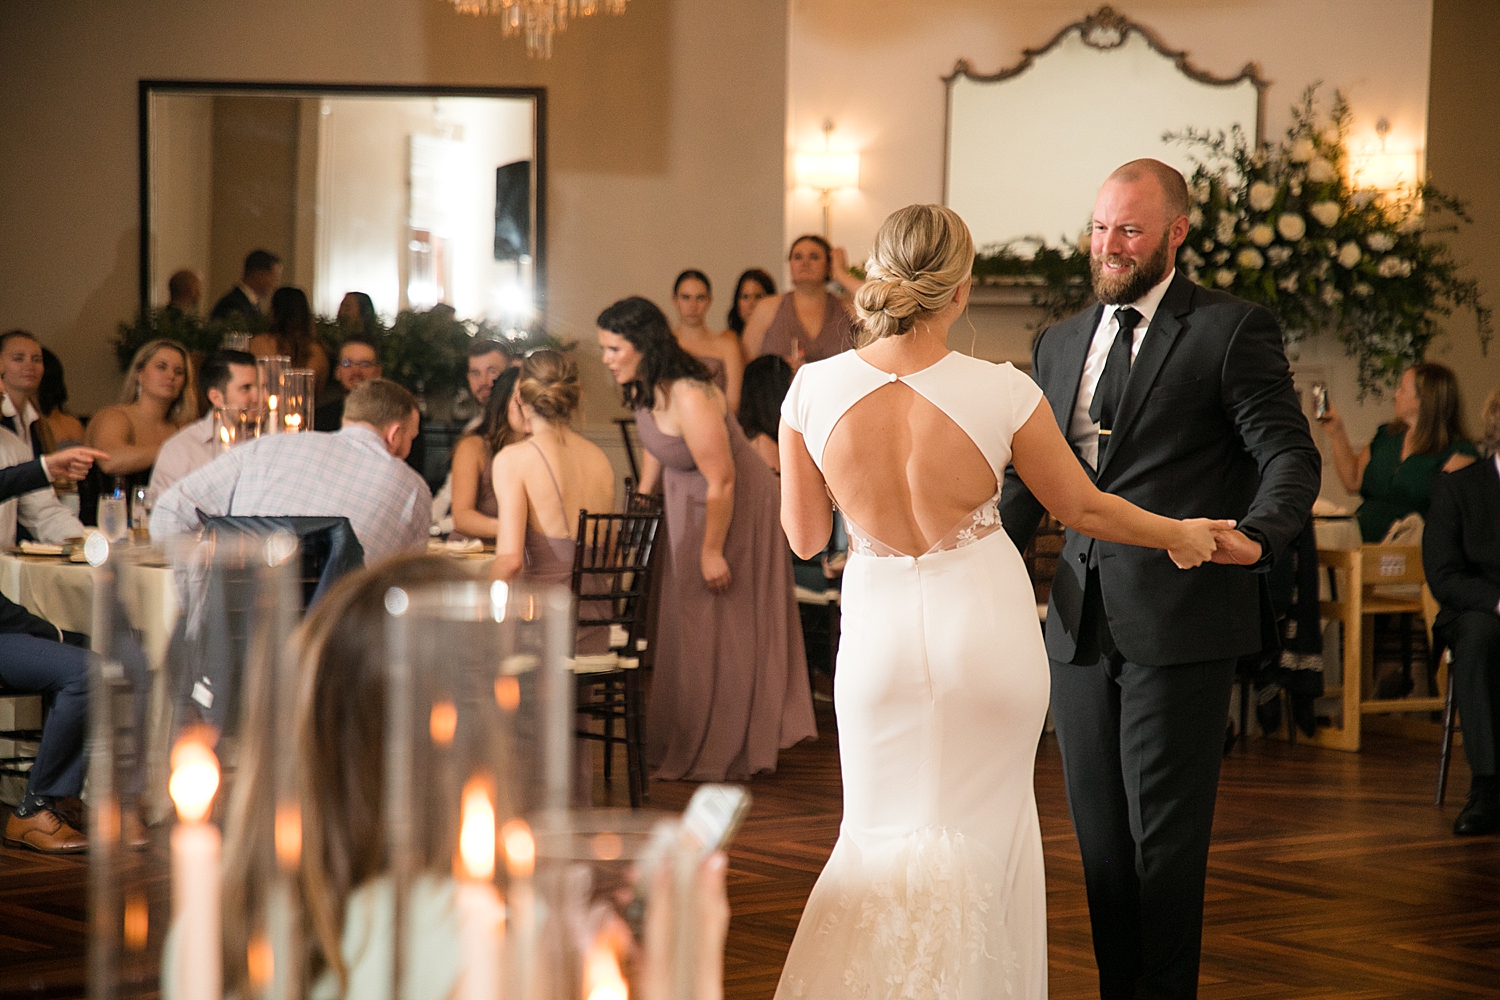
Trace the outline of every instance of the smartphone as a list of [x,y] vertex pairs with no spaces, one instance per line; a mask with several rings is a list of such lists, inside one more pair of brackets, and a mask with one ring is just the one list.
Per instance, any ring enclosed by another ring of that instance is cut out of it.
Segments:
[[742,786],[722,784],[704,784],[696,790],[682,816],[682,824],[685,832],[693,837],[701,847],[701,856],[723,849],[733,837],[751,805],[751,795]]
[[750,808],[752,796],[741,786],[706,783],[697,789],[679,820],[659,822],[637,863],[632,897],[623,910],[624,917],[638,937],[643,936],[645,910],[652,882],[662,865],[669,865],[680,873],[691,873],[708,854],[727,846]]
[[1310,389],[1312,397],[1314,417],[1320,420],[1327,415],[1328,407],[1327,390],[1326,383],[1316,382],[1311,385]]

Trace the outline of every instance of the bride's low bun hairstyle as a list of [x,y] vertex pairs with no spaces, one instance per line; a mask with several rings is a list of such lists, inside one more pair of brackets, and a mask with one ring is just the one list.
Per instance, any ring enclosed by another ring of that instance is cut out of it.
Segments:
[[946,207],[935,205],[911,205],[892,214],[882,224],[866,266],[867,278],[853,298],[862,329],[861,345],[910,332],[921,318],[941,311],[950,304],[962,283],[970,278],[975,254],[972,236],[960,216]]
[[545,349],[532,352],[523,364],[517,389],[523,402],[548,423],[567,422],[579,404],[581,389],[576,363],[569,357],[557,351]]

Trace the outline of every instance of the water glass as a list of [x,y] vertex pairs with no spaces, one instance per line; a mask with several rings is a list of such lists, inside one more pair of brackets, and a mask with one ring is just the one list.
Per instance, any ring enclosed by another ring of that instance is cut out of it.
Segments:
[[124,495],[107,495],[99,497],[97,509],[97,525],[99,530],[111,544],[122,542],[127,536],[129,527],[128,518],[128,501]]

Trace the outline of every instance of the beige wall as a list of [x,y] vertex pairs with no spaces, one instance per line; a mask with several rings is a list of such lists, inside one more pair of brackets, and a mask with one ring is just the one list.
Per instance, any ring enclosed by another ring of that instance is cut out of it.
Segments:
[[293,282],[298,271],[296,255],[297,185],[301,122],[300,99],[234,96],[213,97],[212,146],[212,214],[210,234],[210,270],[204,277],[204,313],[243,276],[243,261],[251,250],[266,249],[282,260],[284,281]]
[[152,159],[163,167],[153,176],[150,198],[152,209],[153,258],[157,265],[152,277],[151,305],[164,306],[169,298],[167,284],[170,277],[179,268],[193,269],[203,280],[209,273],[209,236],[211,215],[212,149],[212,98],[200,96],[173,96],[160,99],[155,104]]
[[86,412],[112,398],[120,381],[107,340],[138,302],[137,81],[142,78],[545,86],[549,87],[549,324],[556,333],[581,340],[588,418],[596,424],[617,412],[615,390],[596,360],[592,320],[601,308],[622,295],[641,291],[665,303],[672,277],[685,266],[701,267],[723,285],[747,264],[775,262],[782,242],[787,0],[631,0],[626,15],[575,22],[557,41],[552,62],[527,60],[520,39],[502,39],[498,20],[463,17],[438,0],[270,0],[251,6],[183,0],[107,5],[78,0],[47,4],[5,4],[0,13],[0,131],[8,140],[0,161],[0,218],[6,219],[6,239],[0,243],[0,326],[31,328],[64,359],[75,406]]

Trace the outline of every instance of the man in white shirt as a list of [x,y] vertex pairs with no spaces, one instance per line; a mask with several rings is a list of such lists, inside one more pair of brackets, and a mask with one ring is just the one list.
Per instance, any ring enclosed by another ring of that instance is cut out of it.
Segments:
[[221,350],[207,356],[200,371],[200,378],[213,409],[205,416],[187,425],[163,443],[153,470],[147,494],[147,507],[153,507],[158,497],[175,482],[222,454],[224,447],[217,439],[214,425],[216,413],[226,407],[241,409],[255,406],[260,402],[255,356],[243,351]]
[[360,384],[347,398],[342,429],[336,433],[272,434],[234,448],[172,485],[158,499],[149,524],[154,542],[199,530],[199,511],[208,516],[348,516],[368,566],[405,551],[420,551],[426,544],[432,497],[426,482],[403,461],[418,431],[419,415],[415,398],[400,385],[381,379]]

